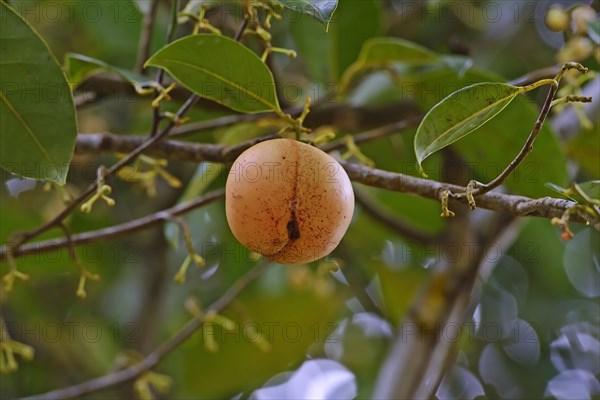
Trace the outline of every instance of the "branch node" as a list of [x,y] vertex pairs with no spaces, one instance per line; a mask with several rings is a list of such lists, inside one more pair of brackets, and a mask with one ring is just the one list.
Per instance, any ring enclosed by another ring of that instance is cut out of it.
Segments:
[[167,101],[171,100],[171,96],[168,94],[176,87],[176,83],[172,83],[172,84],[167,87],[168,88],[163,88],[155,99],[151,102],[152,107],[156,109],[160,107],[160,103],[164,100],[168,100]]
[[14,249],[12,243],[8,243],[6,247],[6,257],[10,270],[3,278],[3,290],[8,293],[13,290],[15,280],[18,279],[24,282],[29,280],[29,275],[21,272],[18,269],[13,255]]
[[88,214],[91,212],[92,208],[96,201],[100,199],[104,200],[109,207],[113,207],[116,203],[115,200],[107,196],[112,193],[112,188],[104,182],[104,167],[98,167],[97,176],[96,193],[88,200],[82,204],[81,203],[80,209],[82,213]]

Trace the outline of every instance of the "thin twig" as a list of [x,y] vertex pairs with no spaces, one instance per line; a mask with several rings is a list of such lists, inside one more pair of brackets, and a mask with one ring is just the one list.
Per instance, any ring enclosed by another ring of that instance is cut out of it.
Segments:
[[248,14],[245,14],[241,24],[240,25],[234,36],[234,40],[239,42],[242,38],[244,32],[249,22],[250,18]]
[[[248,122],[257,121],[266,118],[278,116],[273,112],[265,112],[267,113],[245,114],[238,114],[226,116],[219,118],[193,123],[186,124],[180,127],[176,127],[169,135],[170,138],[175,137],[179,138],[202,131],[207,130],[224,127],[243,122]],[[304,107],[302,106],[295,106],[282,111],[294,117],[300,115]]]
[[[163,343],[140,362],[127,368],[72,386],[25,398],[20,400],[49,400],[71,398],[75,398],[126,382],[130,381],[155,367],[159,362],[201,328],[205,322],[205,318],[193,318],[175,335]],[[234,284],[219,298],[206,309],[207,313],[211,312],[218,313],[230,305],[241,292],[245,288],[262,274],[269,264],[265,260],[252,269]]]
[[528,73],[527,74],[512,80],[508,84],[516,86],[525,86],[536,82],[543,79],[554,78],[561,69],[562,65],[555,65],[536,70]]
[[[492,190],[500,186],[521,163],[533,149],[533,145],[536,139],[539,134],[552,106],[553,101],[558,89],[559,82],[566,71],[575,69],[583,73],[587,73],[588,69],[577,63],[571,62],[564,64],[559,70],[552,81],[546,98],[539,115],[525,143],[517,155],[502,172],[502,173],[490,182],[486,184],[482,184],[474,181],[472,183],[475,189],[470,188],[463,193],[453,195],[460,198],[469,197],[471,207],[475,209],[475,204],[474,197],[479,196]],[[530,86],[535,86],[535,83]]]
[[[165,140],[148,150],[146,154],[153,157],[160,158],[166,158],[179,161],[198,162],[206,161],[221,162],[227,162],[232,161],[245,150],[254,145],[264,141],[279,138],[280,136],[276,134],[273,134],[243,142],[233,146],[227,146],[215,144],[186,142]],[[144,141],[144,137],[107,134],[85,134],[78,137],[75,150],[76,154],[126,153],[136,148]]]
[[[60,249],[66,247],[70,247],[70,252],[74,252],[74,246],[90,243],[96,243],[105,240],[113,239],[129,235],[150,228],[150,227],[164,223],[166,218],[170,216],[180,216],[219,199],[224,196],[224,190],[219,189],[187,202],[182,203],[168,209],[162,210],[135,220],[106,228],[93,231],[75,234],[65,234],[65,237],[25,244],[17,248],[13,248],[13,256],[23,256],[29,254],[39,254]],[[4,260],[7,256],[7,247],[3,245],[0,249],[0,260]]]
[[150,9],[144,14],[142,31],[140,35],[136,65],[134,70],[138,73],[143,73],[143,65],[149,56],[152,38],[154,23],[159,1],[157,0],[152,0],[151,2]]
[[559,86],[551,85],[545,101],[537,120],[528,137],[525,143],[517,155],[502,172],[501,174],[488,183],[483,185],[477,185],[476,189],[472,191],[472,195],[477,197],[494,189],[500,186],[521,163],[533,149],[533,145],[542,128],[544,122],[550,110],[552,101]]
[[[179,0],[173,0],[171,12],[171,20],[168,29],[165,42],[165,46],[172,42],[175,37],[177,29],[177,15],[179,8]],[[159,125],[163,118],[160,111],[160,102],[153,110],[153,115],[152,124],[149,136],[152,137],[157,135],[159,130]],[[162,87],[164,76],[165,71],[163,68],[159,68],[157,72],[155,80]],[[161,95],[160,93],[157,93],[157,97]],[[195,95],[191,95],[192,97]]]

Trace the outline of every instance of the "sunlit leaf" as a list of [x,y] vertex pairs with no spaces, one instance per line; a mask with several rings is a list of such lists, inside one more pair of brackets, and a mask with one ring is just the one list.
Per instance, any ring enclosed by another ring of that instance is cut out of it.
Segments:
[[89,77],[95,74],[103,72],[110,72],[116,74],[129,83],[132,84],[137,93],[142,94],[149,94],[154,92],[154,89],[159,89],[160,85],[154,81],[150,80],[146,77],[121,68],[118,68],[96,59],[79,54],[69,53],[65,55],[64,65],[65,71],[68,75],[71,87],[76,87]]
[[167,70],[173,77],[183,85],[200,96],[220,103],[234,110],[247,113],[251,113],[276,110],[280,109],[276,94],[274,80],[270,71],[261,59],[249,49],[241,44],[227,37],[216,35],[207,35],[203,34],[185,37],[174,42],[160,50],[147,61],[146,65],[161,67]]
[[424,118],[417,131],[414,142],[414,147],[420,169],[424,159],[435,152],[455,142],[484,124],[504,109],[522,90],[518,87],[501,83],[479,83],[467,87],[453,93],[444,99],[430,110]]
[[338,0],[275,0],[287,8],[309,15],[324,26],[327,31],[331,20],[338,4]]
[[0,63],[2,70],[0,77],[0,164],[3,168],[20,176],[64,184],[73,152],[77,130],[74,105],[72,95],[62,70],[43,39],[12,9],[3,2],[0,5],[0,52],[2,56]]

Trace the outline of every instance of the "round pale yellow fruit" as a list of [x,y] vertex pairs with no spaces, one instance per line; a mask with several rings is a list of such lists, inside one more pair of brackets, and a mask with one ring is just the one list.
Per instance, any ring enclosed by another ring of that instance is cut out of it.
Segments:
[[545,18],[545,22],[547,27],[551,30],[555,32],[559,32],[566,31],[569,27],[569,23],[570,21],[568,13],[565,10],[558,6],[552,6],[547,12]]
[[354,208],[354,196],[350,180],[341,165],[333,158],[315,147],[290,139],[277,139],[260,143],[247,150],[238,157],[231,168],[226,185],[226,214],[229,225],[235,237],[247,248],[281,264],[302,264],[327,256],[338,245],[350,223]]

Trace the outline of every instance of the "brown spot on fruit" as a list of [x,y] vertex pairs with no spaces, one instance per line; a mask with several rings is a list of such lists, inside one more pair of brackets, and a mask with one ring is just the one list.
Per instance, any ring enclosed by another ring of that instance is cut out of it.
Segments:
[[[354,207],[354,196],[349,178],[337,161],[327,154],[312,146],[291,139],[278,139],[260,143],[242,153],[234,163],[228,177],[226,185],[226,214],[229,225],[235,237],[249,249],[284,264],[295,264],[306,263],[326,256],[338,245],[350,223]],[[330,164],[335,164],[335,174],[331,174]]]

